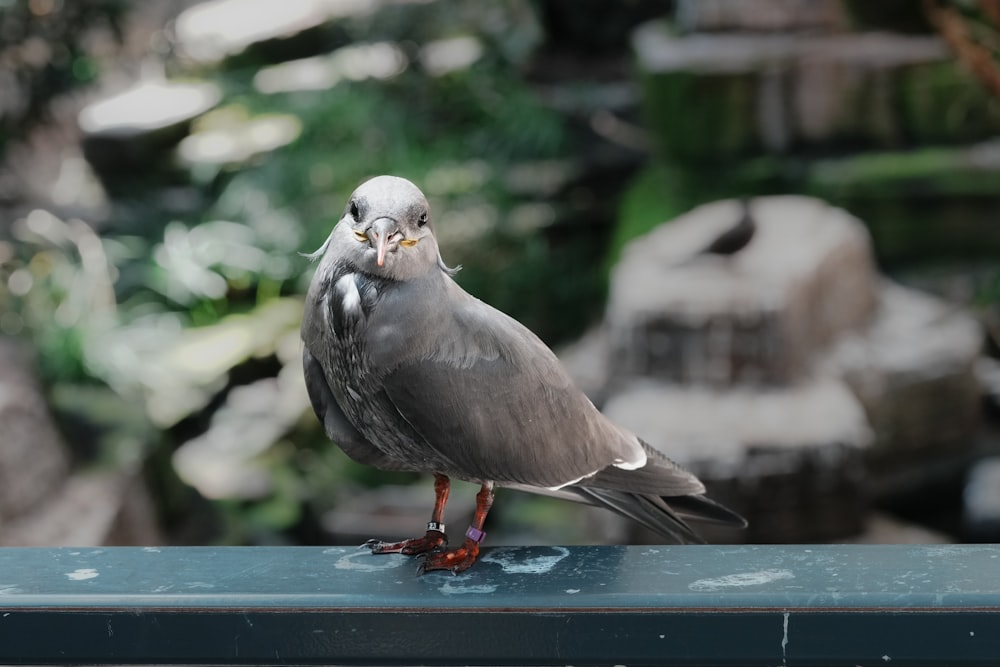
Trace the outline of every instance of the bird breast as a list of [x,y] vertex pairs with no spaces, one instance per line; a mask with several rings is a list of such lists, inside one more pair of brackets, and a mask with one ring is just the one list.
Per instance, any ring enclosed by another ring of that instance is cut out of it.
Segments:
[[383,380],[386,370],[373,364],[371,349],[371,318],[376,312],[385,290],[391,289],[393,285],[364,274],[343,270],[330,277],[321,308],[326,316],[331,356],[325,370],[328,384],[339,406],[353,426],[374,446],[388,456],[415,470],[435,471],[442,467],[443,462],[434,460],[411,425],[402,418],[383,390]]

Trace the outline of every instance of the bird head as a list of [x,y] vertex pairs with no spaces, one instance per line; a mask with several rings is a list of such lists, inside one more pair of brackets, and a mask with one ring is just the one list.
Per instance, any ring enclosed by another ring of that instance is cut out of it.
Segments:
[[357,188],[350,197],[332,238],[338,253],[366,272],[397,280],[406,280],[420,276],[436,266],[443,268],[433,230],[429,205],[422,192],[409,180],[393,176],[378,176],[367,181]]

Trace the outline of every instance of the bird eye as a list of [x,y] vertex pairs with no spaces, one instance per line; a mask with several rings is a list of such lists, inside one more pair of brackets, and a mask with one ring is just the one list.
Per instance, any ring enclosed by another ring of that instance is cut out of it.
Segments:
[[349,206],[349,213],[353,218],[358,219],[359,215],[359,208],[356,200],[351,199]]
[[422,227],[423,226],[428,222],[428,215],[426,211],[422,212],[418,219],[418,226]]

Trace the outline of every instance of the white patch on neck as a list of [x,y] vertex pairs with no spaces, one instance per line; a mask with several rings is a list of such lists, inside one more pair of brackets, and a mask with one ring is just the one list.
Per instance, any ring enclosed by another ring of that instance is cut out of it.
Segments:
[[340,294],[341,306],[345,314],[361,314],[361,298],[357,286],[354,273],[350,273],[341,277],[337,282],[334,289]]

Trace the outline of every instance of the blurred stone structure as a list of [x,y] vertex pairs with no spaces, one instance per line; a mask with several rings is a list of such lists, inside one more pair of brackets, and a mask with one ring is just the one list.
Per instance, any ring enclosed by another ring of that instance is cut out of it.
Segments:
[[54,423],[25,346],[8,339],[0,339],[0,495],[0,546],[80,546],[158,544],[161,540],[154,510],[141,476],[136,473],[112,471],[94,471],[72,472],[69,451]]
[[979,419],[979,391],[972,368],[981,347],[981,331],[975,319],[932,297],[885,281],[876,270],[865,225],[842,210],[804,196],[773,196],[749,200],[758,231],[744,249],[729,257],[700,254],[699,250],[739,218],[740,208],[734,200],[706,204],[629,243],[613,271],[605,322],[562,357],[581,384],[607,414],[698,474],[716,497],[745,513],[751,524],[748,532],[720,535],[720,539],[759,542],[835,541],[863,533],[868,517],[868,476],[893,474],[969,454]]
[[[843,540],[867,529],[869,495],[919,494],[924,482],[971,461],[981,405],[973,366],[983,343],[977,321],[942,300],[884,281],[877,267],[924,256],[986,257],[1000,250],[1000,230],[995,223],[1000,172],[1000,110],[974,77],[957,64],[917,3],[865,3],[836,0],[678,0],[673,14],[639,25],[632,34],[642,109],[654,156],[626,195],[615,234],[621,251],[612,275],[605,321],[564,356],[582,386],[607,413],[706,478],[712,494],[746,512],[752,527],[745,533],[721,537],[752,542]],[[700,251],[740,218],[740,207],[729,197],[749,198],[758,229],[748,246],[731,257],[703,256]],[[814,197],[766,196],[792,192]]]

